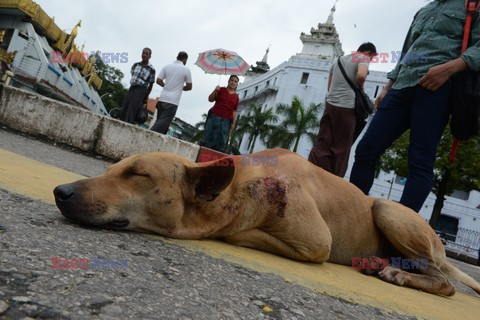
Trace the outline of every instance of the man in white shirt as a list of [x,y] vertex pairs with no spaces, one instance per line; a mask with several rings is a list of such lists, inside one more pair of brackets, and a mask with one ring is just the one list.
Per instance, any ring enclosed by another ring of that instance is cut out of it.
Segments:
[[178,53],[176,61],[162,68],[157,78],[156,83],[163,87],[163,89],[158,102],[156,106],[157,110],[157,118],[155,123],[151,128],[151,130],[164,134],[168,133],[168,129],[175,116],[180,100],[183,91],[188,91],[192,89],[192,79],[190,70],[185,65],[188,59],[188,54],[183,51]]

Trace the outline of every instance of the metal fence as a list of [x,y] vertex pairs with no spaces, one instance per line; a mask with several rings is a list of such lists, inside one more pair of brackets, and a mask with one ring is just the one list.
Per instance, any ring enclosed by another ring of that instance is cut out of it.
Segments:
[[457,234],[450,234],[443,232],[437,231],[442,239],[446,240],[446,247],[452,249],[476,258],[479,256],[480,246],[480,232],[475,231],[463,228],[459,228]]

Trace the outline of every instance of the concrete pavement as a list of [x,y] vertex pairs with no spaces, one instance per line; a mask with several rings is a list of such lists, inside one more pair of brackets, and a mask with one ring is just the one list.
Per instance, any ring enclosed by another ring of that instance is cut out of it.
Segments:
[[[411,289],[399,287],[389,284],[375,278],[366,276],[348,267],[326,263],[322,265],[296,262],[257,251],[244,248],[234,247],[218,241],[197,241],[171,240],[147,234],[149,238],[178,245],[195,252],[203,252],[210,256],[240,265],[251,270],[276,274],[289,282],[293,282],[322,294],[340,298],[348,301],[381,309],[387,312],[395,312],[405,315],[411,315],[422,318],[443,319],[477,319],[480,308],[480,297],[469,294],[458,292],[454,297],[446,298],[432,295]],[[0,148],[0,188],[41,201],[52,204],[53,200],[52,191],[55,186],[83,178],[81,175],[58,168]],[[477,267],[474,272],[480,273]]]

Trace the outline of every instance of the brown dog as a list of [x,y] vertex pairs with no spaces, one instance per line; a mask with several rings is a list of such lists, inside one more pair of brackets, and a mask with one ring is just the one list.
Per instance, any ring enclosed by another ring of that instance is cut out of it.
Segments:
[[433,230],[417,213],[395,202],[368,197],[353,185],[315,166],[296,154],[286,150],[276,149],[253,154],[260,159],[275,159],[267,166],[244,165],[245,159],[237,156],[202,164],[194,163],[177,155],[164,153],[148,153],[132,156],[110,167],[105,175],[58,186],[54,191],[56,203],[63,215],[79,223],[101,227],[149,231],[168,237],[187,239],[220,238],[231,244],[253,248],[297,260],[322,263],[327,261],[348,266],[361,257],[400,258],[426,262],[423,267],[413,273],[388,266],[376,274],[387,282],[411,287],[435,294],[450,296],[456,292],[447,276],[465,284],[480,294],[480,284],[447,261],[443,245]]

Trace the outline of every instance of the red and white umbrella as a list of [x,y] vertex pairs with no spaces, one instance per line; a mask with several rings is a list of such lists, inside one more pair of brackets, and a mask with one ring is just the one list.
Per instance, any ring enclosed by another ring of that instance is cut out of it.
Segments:
[[249,67],[248,63],[241,57],[237,53],[223,49],[219,48],[218,49],[210,50],[200,53],[196,62],[194,63],[198,66],[204,71],[211,74],[230,75],[245,75]]

